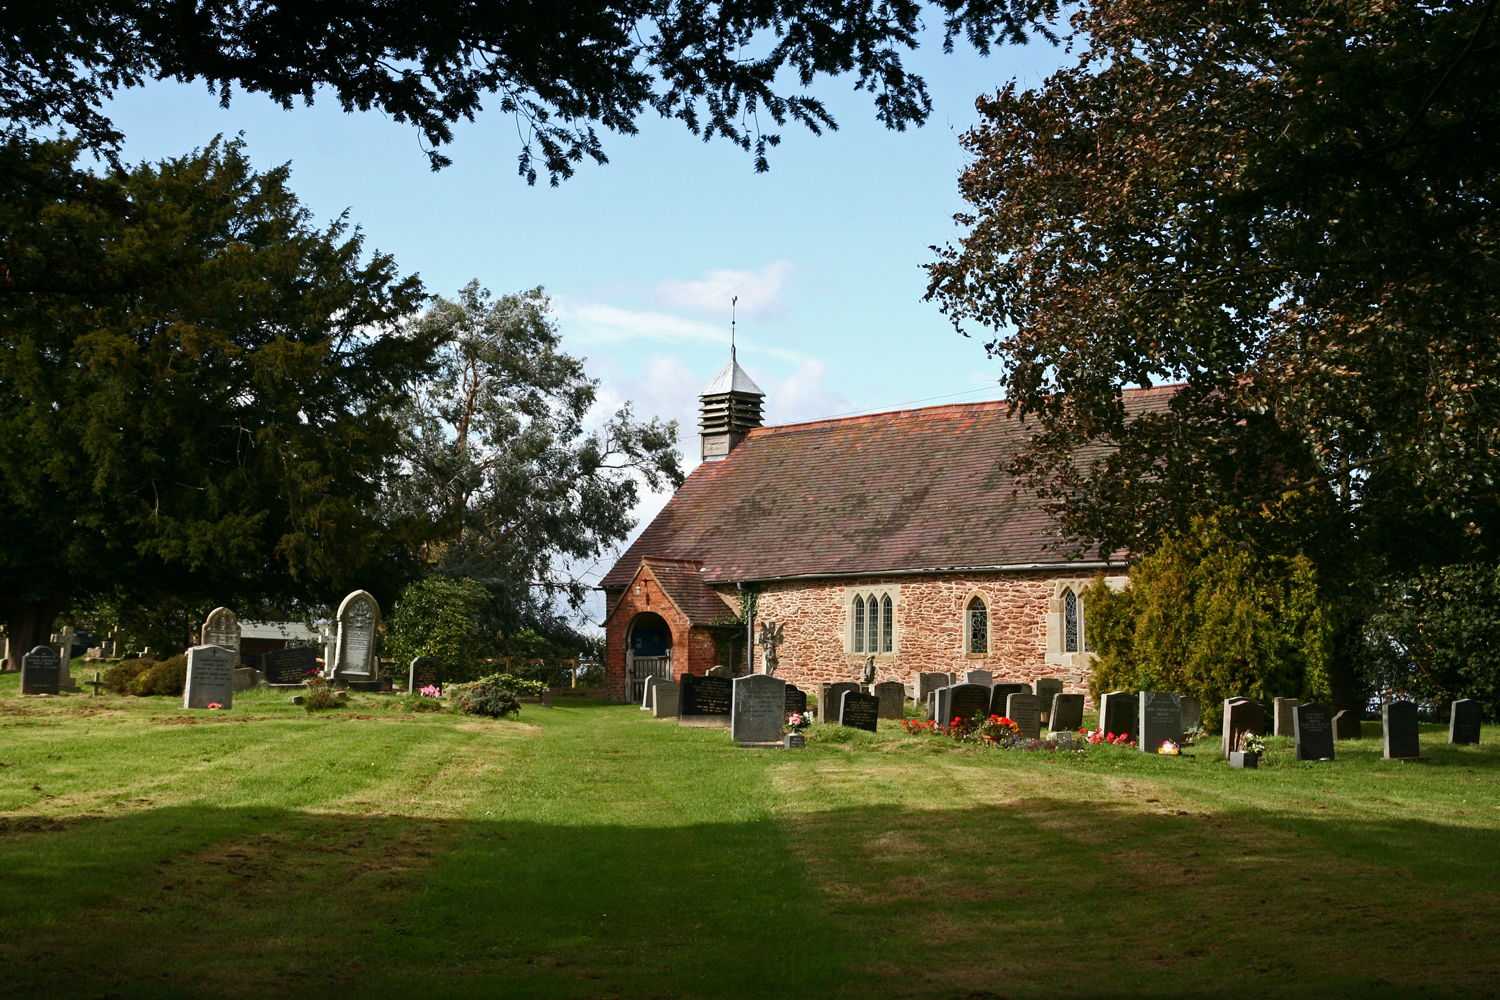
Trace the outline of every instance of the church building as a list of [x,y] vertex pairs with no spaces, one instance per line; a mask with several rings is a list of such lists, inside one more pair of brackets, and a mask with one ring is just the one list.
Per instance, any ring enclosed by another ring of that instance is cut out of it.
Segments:
[[[1101,573],[1120,586],[1127,570],[1121,561],[1067,558],[1047,546],[1057,533],[1037,499],[1019,487],[1006,470],[1027,435],[1002,402],[956,404],[779,426],[762,426],[763,393],[732,357],[701,395],[701,464],[600,583],[607,596],[607,677],[612,697],[638,701],[647,675],[676,678],[724,664],[741,673],[763,669],[763,648],[746,643],[766,620],[782,628],[775,675],[809,691],[822,682],[859,680],[867,657],[874,657],[877,679],[913,684],[918,672],[990,671],[997,681],[1060,677],[1067,691],[1087,694],[1091,654],[1084,592]],[[1165,406],[1168,390],[1137,390],[1134,408]]]

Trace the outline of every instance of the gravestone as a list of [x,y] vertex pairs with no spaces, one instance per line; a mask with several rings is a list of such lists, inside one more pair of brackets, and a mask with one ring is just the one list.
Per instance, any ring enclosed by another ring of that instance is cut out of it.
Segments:
[[317,650],[312,647],[294,647],[269,651],[261,655],[262,670],[266,681],[271,687],[304,685],[309,677],[318,675]]
[[1361,712],[1356,710],[1344,710],[1337,713],[1333,719],[1333,727],[1336,740],[1355,740],[1362,739],[1362,727]]
[[1139,735],[1138,706],[1138,697],[1134,694],[1122,691],[1105,693],[1100,700],[1100,724],[1105,734],[1112,734],[1117,737],[1123,734],[1130,740],[1136,740]]
[[679,725],[718,728],[727,728],[730,724],[730,717],[733,692],[731,679],[718,676],[699,676],[683,674],[679,683]]
[[942,713],[939,717],[939,725],[950,726],[955,717],[960,718],[966,725],[978,716],[986,719],[990,713],[991,691],[982,685],[970,684],[957,684],[940,690],[938,693],[941,703],[939,707]]
[[1195,696],[1181,695],[1180,704],[1182,720],[1182,729],[1184,734],[1190,731],[1201,727],[1202,723],[1201,700]]
[[991,691],[990,714],[1005,715],[1005,709],[1009,695],[1017,693],[1031,693],[1030,684],[1006,682],[993,684]]
[[899,719],[904,718],[905,686],[897,682],[892,681],[875,684],[873,694],[879,700],[879,709],[878,714],[880,718]]
[[780,743],[783,733],[786,681],[768,674],[752,674],[732,680],[731,738],[740,744]]
[[918,705],[926,705],[930,694],[939,688],[947,686],[949,682],[946,674],[930,672],[916,674],[913,699]]
[[817,721],[821,724],[837,724],[841,696],[847,691],[859,691],[859,684],[851,682],[837,682],[820,684],[817,708]]
[[1064,688],[1063,680],[1056,678],[1040,678],[1034,682],[1034,691],[1041,704],[1041,716],[1043,721],[1049,721],[1051,707],[1055,696],[1063,692]]
[[991,672],[987,670],[972,670],[965,673],[965,683],[978,684],[988,687],[992,687],[994,682]]
[[1048,718],[1049,732],[1076,732],[1083,727],[1083,716],[1085,705],[1085,696],[1081,694],[1059,694],[1054,695],[1053,702]]
[[1140,731],[1139,746],[1143,752],[1156,754],[1165,741],[1176,742],[1180,740],[1183,728],[1179,693],[1141,691],[1138,697],[1138,706]]
[[441,697],[444,679],[442,665],[438,658],[427,656],[419,656],[410,661],[407,694],[419,694],[424,687],[436,687]]
[[1388,759],[1415,759],[1421,756],[1417,710],[1416,705],[1409,701],[1395,701],[1382,706],[1384,757]]
[[1462,699],[1452,701],[1448,743],[1453,744],[1478,744],[1480,740],[1482,712],[1482,703],[1473,699]]
[[38,645],[29,653],[23,654],[20,681],[20,691],[22,695],[58,694],[60,689],[61,663],[61,655],[49,646]]
[[231,709],[234,686],[234,672],[236,657],[233,652],[218,645],[200,645],[191,648],[187,655],[187,669],[183,705],[184,709],[207,709],[210,704],[217,704],[224,709]]
[[1297,705],[1293,710],[1293,730],[1297,760],[1334,760],[1334,736],[1331,711],[1324,706],[1314,703]]
[[807,694],[792,684],[787,684],[785,706],[784,710],[786,715],[796,714],[805,715],[807,711]]
[[872,732],[877,731],[877,721],[879,717],[880,701],[877,697],[856,691],[847,691],[842,694],[838,721],[840,725]]
[[680,686],[676,683],[662,679],[658,679],[658,683],[651,687],[650,692],[652,702],[650,710],[654,718],[675,718],[679,716],[680,708]]
[[348,594],[342,601],[336,614],[337,634],[330,676],[354,684],[367,684],[375,682],[378,676],[377,637],[380,620],[379,607],[373,596],[362,590]]
[[1007,700],[1005,716],[1017,725],[1021,736],[1030,739],[1039,739],[1041,731],[1040,708],[1040,700],[1038,696],[1024,693],[1015,693],[1008,696]]
[[1228,754],[1230,766],[1237,768],[1245,768],[1254,769],[1258,768],[1259,753],[1239,751],[1233,751]]
[[707,676],[733,679],[733,672],[731,668],[725,665],[716,665],[705,672]]
[[1251,733],[1258,735],[1266,735],[1266,716],[1265,709],[1260,703],[1247,698],[1229,698],[1224,702],[1223,720],[1222,752],[1226,757],[1235,752],[1242,751],[1245,735]]
[[200,631],[200,643],[204,645],[217,645],[236,654],[238,661],[241,647],[242,628],[234,612],[224,607],[219,607],[209,613]]
[[262,678],[259,670],[247,667],[237,667],[234,671],[234,691],[241,691],[256,687]]
[[652,703],[651,698],[651,691],[653,686],[663,679],[654,673],[648,675],[643,682],[643,692],[642,701],[640,707],[640,711],[650,711]]
[[1293,710],[1298,706],[1300,700],[1293,698],[1274,698],[1273,706],[1274,736],[1294,736]]

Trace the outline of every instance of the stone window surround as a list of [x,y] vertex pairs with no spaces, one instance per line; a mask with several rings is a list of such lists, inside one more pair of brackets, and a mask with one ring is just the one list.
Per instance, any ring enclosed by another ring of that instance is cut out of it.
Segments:
[[856,596],[863,597],[868,601],[871,595],[883,603],[884,598],[889,597],[892,605],[892,613],[899,623],[900,605],[900,584],[882,584],[881,585],[845,586],[843,599],[845,624],[844,631],[844,649],[846,656],[861,662],[867,657],[873,655],[878,663],[892,663],[900,650],[900,630],[894,622],[891,628],[892,644],[891,652],[855,652],[853,639],[854,623],[854,601]]
[[[979,660],[989,659],[991,654],[988,650],[992,648],[994,624],[991,612],[991,598],[985,592],[975,589],[965,595],[960,603],[961,627],[961,653],[966,659]],[[972,652],[971,633],[970,605],[976,597],[984,604],[986,611],[986,652]]]
[[[1096,577],[1057,579],[1053,581],[1053,592],[1048,604],[1046,620],[1046,653],[1044,659],[1047,664],[1072,669],[1087,669],[1098,654],[1091,649],[1068,653],[1064,649],[1064,592],[1071,590],[1077,598],[1081,639],[1080,645],[1087,647],[1087,610],[1084,592],[1093,584]],[[1105,577],[1106,584],[1113,591],[1121,591],[1129,580],[1126,576]]]

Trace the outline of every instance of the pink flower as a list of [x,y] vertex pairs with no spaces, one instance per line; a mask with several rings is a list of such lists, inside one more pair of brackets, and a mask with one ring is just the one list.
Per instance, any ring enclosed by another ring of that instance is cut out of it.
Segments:
[[216,702],[212,702],[207,705],[208,710],[219,710],[223,708],[221,704]]

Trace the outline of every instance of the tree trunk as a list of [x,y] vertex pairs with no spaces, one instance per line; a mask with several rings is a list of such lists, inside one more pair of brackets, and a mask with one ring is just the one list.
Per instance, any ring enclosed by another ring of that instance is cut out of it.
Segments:
[[55,596],[36,600],[24,600],[16,598],[4,602],[3,609],[6,613],[7,633],[9,640],[9,655],[5,668],[9,670],[20,670],[22,663],[22,657],[38,645],[49,645],[53,627],[58,616],[67,603],[66,596]]

